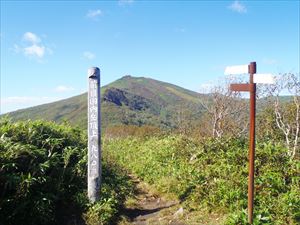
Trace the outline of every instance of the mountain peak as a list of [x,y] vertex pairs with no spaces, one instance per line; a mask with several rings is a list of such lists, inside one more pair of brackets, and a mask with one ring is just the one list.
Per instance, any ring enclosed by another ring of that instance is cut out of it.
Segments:
[[[102,126],[106,127],[115,125],[126,124],[142,125],[144,124],[165,127],[172,127],[176,126],[177,111],[184,106],[188,109],[193,112],[199,111],[200,107],[198,103],[199,94],[172,84],[145,77],[136,77],[127,74],[121,78],[101,88],[101,94]],[[87,115],[87,99],[86,94],[55,102],[10,113],[10,116],[16,119],[42,119],[58,121],[67,120],[82,127],[86,127]]]
[[150,81],[150,78],[143,77],[139,77],[130,75],[124,75],[124,76],[119,79],[122,80],[136,80],[145,79],[149,79]]

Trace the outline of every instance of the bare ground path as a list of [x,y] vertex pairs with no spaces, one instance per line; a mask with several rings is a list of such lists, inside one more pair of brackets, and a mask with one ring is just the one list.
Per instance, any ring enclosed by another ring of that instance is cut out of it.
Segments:
[[179,205],[178,201],[174,200],[167,199],[162,197],[157,194],[153,193],[145,183],[141,182],[137,177],[131,176],[132,179],[136,186],[135,193],[135,197],[127,200],[124,208],[121,213],[122,220],[117,225],[125,225],[129,224],[140,225],[146,225],[150,224],[157,225],[163,225],[167,224],[178,225],[185,225],[179,218],[181,213],[183,209]]

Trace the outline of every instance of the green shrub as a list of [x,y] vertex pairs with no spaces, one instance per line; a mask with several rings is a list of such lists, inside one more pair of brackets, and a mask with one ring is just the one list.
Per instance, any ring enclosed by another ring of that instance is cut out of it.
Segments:
[[[107,162],[103,162],[103,183],[101,194],[100,201],[95,204],[89,204],[86,191],[87,179],[86,175],[87,169],[87,140],[85,134],[78,129],[73,128],[66,124],[59,125],[52,122],[38,121],[33,122],[32,121],[11,123],[8,119],[0,120],[0,225],[14,225],[18,224],[29,225],[33,224],[37,225],[41,224],[45,225],[77,223],[84,224],[84,218],[88,224],[108,224],[112,219],[116,217],[118,209],[124,201],[126,196],[130,194],[132,187],[127,177],[116,166],[112,166]],[[96,217],[97,221],[91,222]]]
[[[199,210],[205,208],[209,211],[220,212],[229,216],[226,224],[247,224],[247,197],[248,175],[248,141],[244,139],[225,139],[219,140],[207,139],[200,143],[182,136],[175,135],[164,137],[155,137],[146,139],[130,138],[115,140],[108,140],[104,142],[108,155],[113,158],[121,165],[156,187],[161,192],[173,194],[190,210]],[[291,161],[287,154],[287,150],[282,145],[269,142],[257,143],[256,151],[255,192],[255,201],[254,220],[255,224],[299,224],[300,200],[300,172],[299,159]]]
[[[85,184],[84,180],[86,171],[86,160],[82,160],[86,154],[86,146],[84,136],[76,129],[66,126],[62,126],[49,122],[35,121],[37,122],[23,122],[11,123],[7,120],[1,120],[0,133],[0,181],[1,179],[0,188],[2,194],[0,206],[0,220],[5,224],[55,224],[65,220],[60,211],[61,205],[73,205],[72,196],[84,189]],[[81,211],[82,206],[75,206],[67,210],[77,211]]]

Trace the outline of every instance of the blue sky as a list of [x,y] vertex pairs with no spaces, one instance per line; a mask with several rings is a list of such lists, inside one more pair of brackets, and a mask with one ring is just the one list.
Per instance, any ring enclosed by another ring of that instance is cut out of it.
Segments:
[[100,67],[102,86],[126,75],[149,77],[178,85],[198,92],[202,86],[223,75],[225,66],[245,64],[256,60],[258,73],[270,73],[299,72],[299,39],[299,13],[300,9],[299,1],[141,1],[135,0],[109,1],[1,1],[1,106],[0,113],[3,113],[80,94],[87,90],[87,71],[90,66]]

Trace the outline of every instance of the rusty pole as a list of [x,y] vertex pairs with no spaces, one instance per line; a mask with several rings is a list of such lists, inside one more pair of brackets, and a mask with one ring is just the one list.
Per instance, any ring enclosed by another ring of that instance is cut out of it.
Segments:
[[255,129],[256,99],[256,85],[253,81],[253,76],[256,72],[256,62],[251,62],[249,66],[250,82],[250,135],[249,156],[249,170],[248,191],[248,221],[251,225],[253,222],[253,211],[254,191],[254,173],[255,145]]

